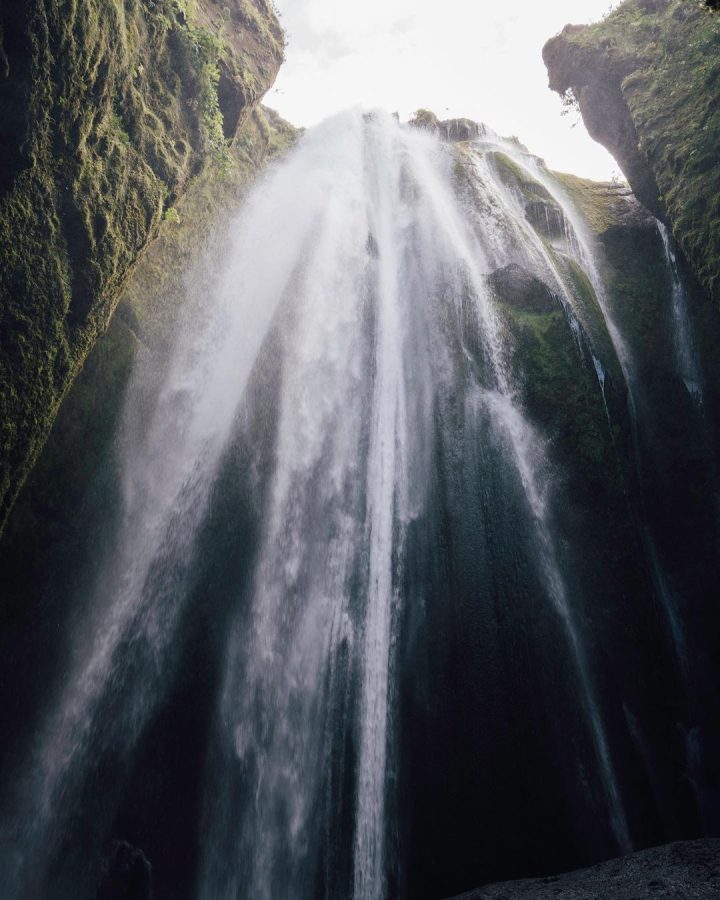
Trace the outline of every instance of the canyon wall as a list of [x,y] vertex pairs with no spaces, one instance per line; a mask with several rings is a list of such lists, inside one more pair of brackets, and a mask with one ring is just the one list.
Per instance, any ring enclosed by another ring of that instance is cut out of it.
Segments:
[[38,455],[64,395],[100,335],[106,329],[128,275],[145,246],[156,236],[162,219],[208,163],[223,168],[231,164],[227,142],[273,82],[283,57],[284,38],[275,15],[267,0],[128,0],[124,3],[89,0],[70,4],[57,0],[9,0],[0,9],[0,375],[0,531],[23,482]]

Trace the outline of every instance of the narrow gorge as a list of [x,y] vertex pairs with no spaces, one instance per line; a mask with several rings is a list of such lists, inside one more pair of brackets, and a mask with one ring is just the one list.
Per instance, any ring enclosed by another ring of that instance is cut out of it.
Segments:
[[[720,891],[720,665],[716,578],[720,537],[720,310],[717,289],[717,136],[718,14],[689,0],[627,0],[596,25],[568,27],[544,47],[551,84],[615,155],[628,180],[600,182],[554,171],[528,147],[470,119],[441,119],[422,108],[407,122],[381,110],[352,109],[300,130],[261,103],[280,67],[285,42],[276,11],[263,0],[120,2],[36,0],[0,9],[0,107],[4,114],[0,203],[2,327],[2,535],[0,539],[0,892],[4,898],[275,900],[485,897],[713,897]],[[670,111],[655,95],[688,66]],[[677,29],[688,53],[673,56]]]

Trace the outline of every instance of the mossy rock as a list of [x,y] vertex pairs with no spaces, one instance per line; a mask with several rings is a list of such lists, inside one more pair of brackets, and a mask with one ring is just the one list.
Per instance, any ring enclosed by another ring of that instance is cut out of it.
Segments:
[[575,175],[564,173],[553,173],[554,178],[558,180],[574,205],[578,208],[596,238],[610,227],[618,226],[623,227],[649,224],[653,220],[636,199],[628,185],[621,182],[595,182]]
[[187,1],[175,0],[83,0],[70,4],[57,0],[7,0],[0,9],[0,364],[0,529],[40,450],[65,392],[107,324],[132,266],[158,229],[164,213],[210,160],[229,161],[219,83],[224,83],[223,107],[236,113],[236,125],[273,81],[283,55],[283,38],[275,15],[265,0]]
[[615,432],[611,430],[604,405],[603,397],[587,346],[578,341],[559,301],[546,290],[551,299],[544,308],[525,309],[511,301],[502,302],[501,307],[511,347],[510,368],[519,387],[524,405],[531,419],[549,443],[549,452],[574,485],[574,490],[584,496],[619,495],[623,489],[623,475],[614,444]]
[[[92,498],[104,470],[115,471],[114,447],[128,383],[139,355],[151,369],[160,368],[167,357],[184,292],[184,281],[191,257],[208,234],[217,234],[235,209],[247,187],[268,162],[292,144],[298,132],[272,111],[259,106],[243,123],[230,149],[233,164],[230,174],[218,163],[211,164],[177,204],[177,216],[163,220],[158,238],[148,248],[129,275],[107,330],[99,337],[61,403],[49,435],[10,515],[0,546],[0,566],[4,573],[4,613],[9,620],[22,618],[37,587],[35,575],[48,567],[46,556],[64,547],[68,554],[88,541],[88,528],[96,527],[94,520],[89,523],[84,511],[93,507]],[[112,485],[118,476],[109,475]]]
[[544,186],[531,177],[507,155],[499,151],[490,151],[488,157],[496,172],[503,182],[521,198],[524,206],[526,219],[537,232],[551,241],[565,236],[567,231],[564,213]]
[[534,313],[555,312],[559,307],[559,301],[547,285],[531,273],[516,264],[512,263],[491,273],[488,277],[489,283],[497,297],[518,310]]
[[503,152],[492,150],[487,155],[488,159],[493,166],[500,179],[509,187],[519,192],[527,203],[535,203],[539,202],[551,206],[556,206],[550,194],[545,187],[526,173],[522,168]]
[[563,212],[557,205],[538,200],[527,202],[525,209],[525,216],[534,229],[551,240],[562,238],[566,232],[566,224]]

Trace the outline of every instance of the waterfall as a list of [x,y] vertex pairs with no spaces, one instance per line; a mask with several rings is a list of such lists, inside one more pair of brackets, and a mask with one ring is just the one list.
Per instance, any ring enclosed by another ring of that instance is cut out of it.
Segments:
[[[455,407],[476,444],[492,449],[520,495],[533,546],[529,561],[545,593],[532,602],[547,604],[564,636],[580,721],[594,751],[610,829],[622,851],[631,848],[630,831],[582,626],[563,567],[551,510],[556,478],[543,435],[528,417],[508,362],[507,334],[486,276],[518,258],[556,289],[575,334],[580,334],[572,297],[555,259],[522,217],[487,164],[478,155],[474,185],[483,202],[472,210],[458,198],[453,182],[454,151],[434,137],[400,125],[389,115],[350,112],[313,129],[258,184],[233,222],[223,263],[208,284],[192,285],[188,311],[171,362],[148,404],[142,366],[129,392],[120,440],[124,506],[117,538],[86,607],[93,610],[74,647],[74,664],[39,733],[23,784],[23,852],[12,862],[6,897],[23,896],[34,881],[41,885],[59,845],[53,837],[67,826],[101,757],[128,759],[164,693],[192,586],[199,531],[210,510],[217,480],[247,420],[272,419],[266,454],[252,469],[263,484],[259,504],[260,537],[243,587],[225,601],[231,610],[206,775],[198,896],[202,898],[348,896],[363,900],[388,896],[392,856],[389,770],[397,763],[396,728],[399,625],[407,605],[421,600],[406,590],[408,532],[429,517],[429,485],[442,459],[452,459],[451,435],[436,410]],[[260,363],[276,373],[274,392],[261,381]],[[604,389],[605,369],[593,356],[599,384]]]
[[662,242],[672,282],[671,307],[673,331],[673,349],[679,374],[691,397],[701,407],[703,403],[702,379],[698,367],[694,338],[687,305],[687,293],[679,272],[676,257],[667,228],[663,223],[657,220],[657,226]]
[[[695,722],[704,715],[704,708],[698,701],[708,677],[706,673],[699,674],[695,660],[705,653],[705,635],[692,634],[688,625],[687,584],[676,583],[675,575],[660,551],[655,522],[649,508],[652,498],[645,473],[653,467],[652,408],[659,400],[648,397],[646,385],[638,372],[639,348],[631,346],[618,325],[602,272],[596,244],[583,218],[563,187],[534,157],[505,142],[503,149],[511,158],[545,188],[561,207],[570,232],[569,244],[590,280],[627,389],[627,407],[630,425],[634,468],[638,487],[637,524],[647,568],[662,613],[688,709],[689,725],[676,724],[688,734],[685,750],[686,762],[698,809],[704,817],[712,804],[702,744],[704,734]],[[671,283],[668,311],[674,368],[687,392],[686,423],[696,423],[698,443],[707,459],[713,517],[716,523],[719,509],[714,444],[705,408],[703,380],[688,303],[687,289],[682,279],[671,237],[663,224],[655,220],[660,235]],[[595,350],[591,348],[604,398],[605,369]]]
[[402,165],[388,165],[404,148],[384,130],[369,143],[367,164],[372,216],[370,232],[375,234],[378,252],[375,381],[367,479],[369,565],[364,635],[359,762],[354,870],[354,896],[360,900],[370,900],[383,894],[384,857],[383,853],[385,770],[386,753],[393,587],[393,519],[398,477],[408,479],[406,404],[403,379],[402,319],[412,311],[408,306],[399,307],[399,299],[406,296],[402,283],[409,273],[404,272],[402,222],[395,217],[402,205],[401,187]]

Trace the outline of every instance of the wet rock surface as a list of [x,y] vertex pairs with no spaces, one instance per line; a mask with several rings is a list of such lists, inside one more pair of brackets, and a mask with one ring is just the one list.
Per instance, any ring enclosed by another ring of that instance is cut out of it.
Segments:
[[638,900],[642,898],[666,898],[674,900],[688,900],[692,898],[717,898],[720,894],[720,839],[706,839],[696,841],[678,842],[638,852],[628,856],[604,862],[586,869],[555,876],[494,884],[461,895],[455,900],[515,900],[519,898],[566,898],[570,900]]
[[501,299],[518,308],[530,312],[536,313],[554,311],[557,307],[557,302],[553,293],[544,282],[517,264],[512,263],[492,273],[489,277],[489,282],[494,291]]
[[104,861],[102,879],[96,895],[96,900],[152,900],[152,874],[151,865],[141,850],[124,840],[114,840],[108,847]]
[[482,136],[485,130],[483,125],[466,118],[458,118],[441,121],[438,124],[439,133],[443,139],[451,141],[467,141],[474,140]]
[[668,224],[700,283],[718,301],[720,290],[717,261],[720,250],[720,229],[718,225],[720,170],[717,153],[720,116],[718,105],[720,17],[707,5],[676,0],[626,0],[599,22],[589,26],[569,25],[546,43],[542,53],[548,71],[550,88],[560,94],[568,105],[578,107],[590,135],[605,146],[616,159],[638,199],[657,217]]

